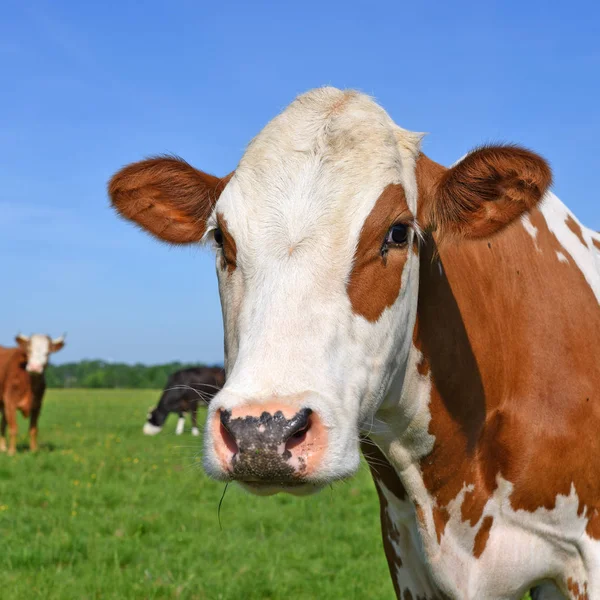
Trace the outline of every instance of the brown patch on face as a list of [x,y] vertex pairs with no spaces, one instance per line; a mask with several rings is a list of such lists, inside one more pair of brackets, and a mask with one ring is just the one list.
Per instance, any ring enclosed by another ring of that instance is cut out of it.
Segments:
[[448,511],[445,507],[442,508],[434,507],[433,512],[433,519],[435,527],[438,544],[440,543],[445,530],[445,528],[450,518],[450,515]]
[[237,248],[236,243],[228,228],[227,222],[222,213],[217,213],[217,223],[223,237],[223,243],[221,251],[221,267],[224,271],[226,268],[229,273],[233,272],[237,266]]
[[176,244],[186,244],[200,241],[206,229],[206,221],[216,202],[232,175],[221,179],[198,170],[181,159],[172,157],[159,157],[136,162],[125,167],[113,176],[109,183],[108,190],[113,207],[124,217],[135,222],[147,231],[161,240]]
[[[497,235],[489,248],[486,239],[444,244],[438,250],[431,235],[421,251],[420,285],[415,338],[429,366],[432,383],[429,433],[435,437],[434,449],[420,462],[425,484],[439,508],[446,507],[467,484],[474,488],[465,494],[461,509],[462,519],[476,525],[496,487],[498,474],[514,485],[510,500],[513,509],[533,512],[539,508],[554,509],[558,494],[568,496],[573,484],[580,501],[579,513],[588,515],[588,535],[600,540],[600,464],[588,458],[600,453],[600,367],[597,344],[600,334],[600,313],[595,295],[574,261],[550,230],[542,213],[536,208],[530,213],[531,223],[539,231],[535,242],[518,222]],[[441,274],[433,259],[437,252],[443,267]],[[568,262],[556,261],[556,252],[563,252]]]
[[383,191],[363,225],[355,254],[354,263],[347,287],[353,311],[371,322],[377,321],[385,309],[393,305],[399,294],[403,269],[408,255],[408,246],[392,248],[382,257],[382,249],[387,232],[395,224],[400,222],[409,223],[413,220],[408,207],[402,186],[398,184],[390,184]]
[[575,600],[589,600],[588,592],[587,588],[589,588],[586,581],[584,585],[582,590],[578,583],[572,578],[568,578],[567,582],[567,586],[569,591],[574,599]]
[[567,226],[578,238],[581,243],[587,248],[587,244],[584,239],[581,228],[577,222],[573,218],[569,213],[565,222]]
[[596,249],[600,250],[600,241],[595,239],[592,239],[592,242],[595,248],[598,248]]
[[493,522],[493,517],[488,515],[484,519],[481,526],[476,535],[474,542],[473,555],[475,558],[479,558],[485,549],[487,542],[489,538],[490,532]]

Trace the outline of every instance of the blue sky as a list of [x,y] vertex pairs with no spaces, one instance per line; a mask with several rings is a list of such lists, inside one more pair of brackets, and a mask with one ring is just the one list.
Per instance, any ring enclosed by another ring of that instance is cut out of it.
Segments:
[[374,95],[401,127],[429,132],[423,150],[440,163],[449,164],[475,145],[491,141],[516,141],[549,158],[555,173],[555,191],[587,225],[600,230],[597,175],[600,164],[600,4],[591,2],[487,2],[455,3],[318,1],[290,2],[107,1],[99,2],[4,0],[0,25],[0,261],[3,284],[0,293],[0,344],[10,344],[16,332],[68,333],[68,345],[55,359],[55,363],[87,357],[155,363],[174,359],[215,362],[222,360],[222,323],[212,256],[206,249],[168,249],[116,218],[108,208],[105,182],[120,166],[150,154],[175,152],[200,168],[222,176],[234,168],[247,142],[299,93],[323,84],[356,88]]

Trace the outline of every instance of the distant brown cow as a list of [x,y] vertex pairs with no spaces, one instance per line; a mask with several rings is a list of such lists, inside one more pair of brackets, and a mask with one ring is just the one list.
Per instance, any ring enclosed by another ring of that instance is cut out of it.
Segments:
[[2,416],[0,427],[0,453],[7,450],[5,435],[7,423],[9,430],[9,436],[8,455],[14,455],[16,451],[17,425],[16,415],[18,408],[26,419],[30,415],[30,425],[29,429],[30,447],[32,451],[37,451],[37,423],[39,416],[46,385],[44,371],[51,353],[59,351],[64,345],[64,336],[54,339],[42,334],[35,334],[29,337],[20,334],[15,337],[18,347],[14,348],[0,347],[0,412]]

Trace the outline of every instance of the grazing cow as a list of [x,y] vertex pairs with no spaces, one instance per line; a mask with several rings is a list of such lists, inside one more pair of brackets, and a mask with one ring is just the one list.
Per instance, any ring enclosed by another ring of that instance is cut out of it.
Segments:
[[40,413],[46,385],[44,372],[51,353],[59,351],[64,345],[64,336],[54,339],[46,335],[36,334],[29,337],[20,334],[15,337],[18,347],[14,348],[0,347],[0,409],[2,419],[0,425],[0,452],[6,452],[7,448],[5,436],[7,424],[9,431],[8,455],[14,455],[16,451],[17,427],[17,408],[26,418],[30,415],[29,437],[31,451],[37,451],[37,423]]
[[224,370],[218,367],[192,367],[177,371],[170,376],[156,408],[149,412],[142,431],[147,435],[155,435],[161,431],[167,418],[170,413],[178,413],[179,417],[175,432],[178,436],[183,433],[185,420],[184,415],[185,411],[191,413],[192,428],[191,432],[193,436],[199,436],[199,431],[197,425],[197,409],[199,404],[203,406],[207,405],[214,395],[223,387],[225,380]]
[[124,167],[110,182],[109,193],[118,212],[166,242],[184,244],[209,240],[214,243],[224,320],[227,382],[209,407],[205,440],[205,469],[218,480],[236,480],[257,495],[286,491],[302,495],[353,474],[359,466],[360,438],[380,497],[383,541],[397,595],[403,598],[516,599],[533,586],[537,598],[600,599],[600,235],[584,227],[549,189],[552,171],[540,156],[514,145],[477,148],[449,169],[434,162],[420,151],[421,135],[400,129],[374,101],[359,93],[324,88],[300,96],[251,142],[235,172],[219,180],[174,157],[153,158]]

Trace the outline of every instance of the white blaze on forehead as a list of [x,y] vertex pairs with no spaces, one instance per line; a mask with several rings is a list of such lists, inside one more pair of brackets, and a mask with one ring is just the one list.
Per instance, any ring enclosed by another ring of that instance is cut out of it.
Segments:
[[238,263],[249,251],[260,256],[260,249],[267,247],[270,253],[285,258],[295,251],[303,251],[317,244],[332,249],[347,251],[339,258],[345,261],[351,256],[362,225],[383,189],[390,183],[399,183],[403,185],[409,208],[416,213],[415,161],[419,151],[421,135],[400,129],[369,96],[350,91],[343,92],[333,88],[321,88],[300,96],[282,113],[270,122],[250,144],[231,181],[219,200],[216,210],[223,213],[238,244]]
[[45,367],[47,364],[51,347],[51,341],[48,336],[40,334],[35,334],[30,337],[29,343],[28,362],[28,367]]
[[[416,189],[415,166],[421,135],[400,129],[372,99],[359,93],[322,88],[304,94],[265,127],[250,144],[233,177],[219,199],[208,227],[216,226],[216,214],[222,214],[236,243],[236,272],[222,277],[222,294],[225,316],[227,353],[238,353],[237,340],[252,348],[252,354],[266,380],[269,370],[291,386],[287,393],[302,391],[301,381],[305,384],[315,370],[313,363],[326,364],[325,338],[338,326],[347,330],[334,335],[346,336],[351,325],[339,321],[352,315],[346,287],[361,229],[383,190],[391,183],[402,183],[409,208],[416,213]],[[297,377],[283,376],[283,354]],[[286,324],[285,330],[268,333],[276,325]],[[310,338],[311,348],[303,347],[301,338]],[[265,344],[266,337],[274,339],[274,343]]]

